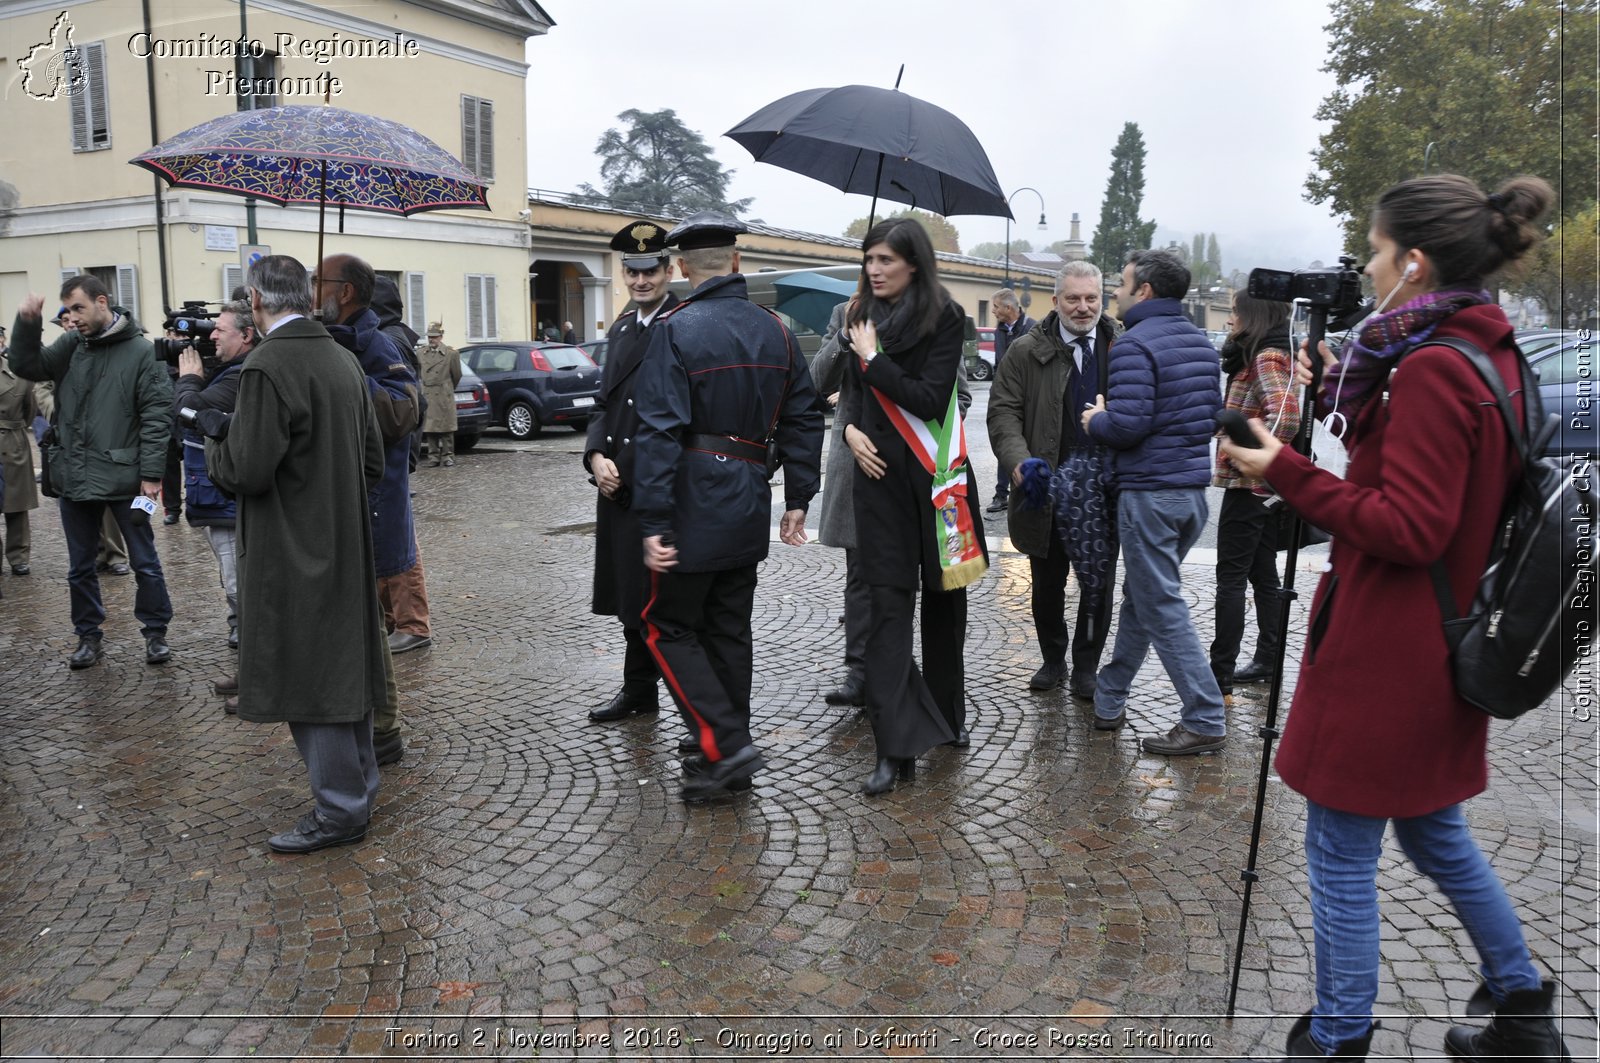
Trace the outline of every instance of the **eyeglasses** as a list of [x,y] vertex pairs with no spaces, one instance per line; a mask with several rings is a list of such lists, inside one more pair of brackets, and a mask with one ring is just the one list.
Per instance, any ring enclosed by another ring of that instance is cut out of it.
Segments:
[[312,277],[312,285],[315,287],[320,287],[324,284],[354,284],[345,277],[329,278],[322,278],[319,276]]

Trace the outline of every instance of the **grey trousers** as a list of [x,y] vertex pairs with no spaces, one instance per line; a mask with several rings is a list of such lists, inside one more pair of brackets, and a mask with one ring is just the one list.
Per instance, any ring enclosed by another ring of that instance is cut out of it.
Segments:
[[31,546],[31,532],[29,511],[23,511],[4,514],[5,534],[5,562],[11,565],[28,564],[30,560]]
[[236,551],[236,528],[205,525],[204,531],[208,542],[218,562],[220,583],[228,604],[228,623],[230,628],[238,626],[237,609],[238,605]]
[[289,727],[307,769],[318,817],[325,825],[334,830],[350,830],[369,822],[379,787],[379,774],[372,743],[372,715],[370,711],[362,720],[352,723],[321,724],[290,722]]

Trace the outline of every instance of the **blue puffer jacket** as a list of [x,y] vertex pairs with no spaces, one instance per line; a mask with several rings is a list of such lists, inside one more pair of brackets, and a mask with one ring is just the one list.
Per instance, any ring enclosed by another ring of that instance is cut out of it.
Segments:
[[369,493],[376,574],[381,579],[406,572],[418,563],[409,488],[410,435],[416,425],[419,384],[398,344],[380,329],[375,312],[366,308],[344,323],[327,327],[331,337],[354,354],[367,378],[368,389],[385,435],[385,472],[381,483]]
[[1157,298],[1138,303],[1123,316],[1128,328],[1109,350],[1107,410],[1090,421],[1090,436],[1113,449],[1115,483],[1122,490],[1204,487],[1211,481],[1210,441],[1216,431],[1215,416],[1222,406],[1220,357],[1202,332],[1183,315],[1179,299]]

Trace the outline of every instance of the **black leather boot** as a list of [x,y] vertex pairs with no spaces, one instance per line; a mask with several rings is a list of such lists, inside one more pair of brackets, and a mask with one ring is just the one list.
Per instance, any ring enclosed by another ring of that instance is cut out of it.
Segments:
[[1290,1031],[1286,1040],[1286,1055],[1284,1063],[1307,1059],[1326,1060],[1364,1060],[1368,1054],[1373,1034],[1380,1026],[1374,1022],[1363,1037],[1340,1042],[1331,1052],[1325,1053],[1312,1037],[1310,1031],[1312,1016],[1308,1013],[1299,1018]]
[[77,649],[69,656],[69,667],[73,670],[78,670],[90,667],[100,661],[102,654],[102,640],[100,634],[81,636]]
[[625,686],[607,705],[590,710],[588,718],[594,722],[615,722],[636,713],[641,714],[655,713],[659,711],[659,703],[656,689],[652,686],[648,692],[631,691]]
[[1480,1031],[1469,1027],[1452,1027],[1445,1035],[1444,1048],[1451,1057],[1464,1060],[1484,1060],[1509,1057],[1526,1060],[1540,1059],[1570,1063],[1571,1057],[1554,1019],[1553,1011],[1554,981],[1544,979],[1540,989],[1515,991],[1509,994],[1504,1002],[1496,1006],[1486,987],[1481,987],[1468,1006],[1468,1014],[1484,1014],[1493,1007],[1493,1017],[1487,1027]]
[[868,795],[879,795],[893,790],[897,779],[910,782],[915,776],[915,758],[900,760],[896,758],[880,757],[874,770],[863,785],[863,792]]

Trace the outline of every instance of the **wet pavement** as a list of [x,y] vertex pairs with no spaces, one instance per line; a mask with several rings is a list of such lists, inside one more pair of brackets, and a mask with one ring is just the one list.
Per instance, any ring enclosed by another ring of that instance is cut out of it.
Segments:
[[[209,683],[232,670],[223,602],[203,535],[184,524],[156,529],[176,609],[169,665],[144,665],[128,577],[107,577],[106,659],[95,668],[71,673],[64,541],[50,509],[35,512],[33,574],[0,577],[0,857],[0,1058],[957,1059],[1273,1056],[1311,999],[1311,931],[1301,847],[1304,801],[1272,779],[1235,1019],[1224,1019],[1261,744],[1266,688],[1242,688],[1230,711],[1231,744],[1219,755],[1169,760],[1142,754],[1138,742],[1176,722],[1175,695],[1153,657],[1142,674],[1122,733],[1092,732],[1088,705],[1025,689],[1038,660],[1028,613],[1027,561],[1004,544],[971,598],[967,661],[973,746],[930,753],[913,784],[876,799],[858,792],[874,756],[866,719],[821,700],[842,673],[841,552],[774,544],[755,599],[755,733],[770,762],[751,793],[696,807],[678,800],[673,714],[596,727],[584,715],[621,683],[616,621],[588,613],[594,496],[577,466],[581,437],[560,430],[526,445],[491,435],[450,469],[418,470],[416,508],[433,614],[434,646],[396,658],[408,752],[384,777],[371,832],[362,844],[301,857],[271,855],[265,841],[306,809],[304,771],[286,729],[226,717]],[[1475,830],[1522,914],[1536,962],[1562,984],[1557,1001],[1574,1057],[1596,1057],[1596,736],[1592,672],[1539,712],[1494,728],[1491,789],[1468,806]],[[1374,1057],[1434,1057],[1477,983],[1473,949],[1445,903],[1390,844],[1381,866],[1384,965]],[[1184,577],[1203,638],[1211,637],[1209,565],[1190,564]],[[970,437],[981,481],[993,483],[980,403]]]

